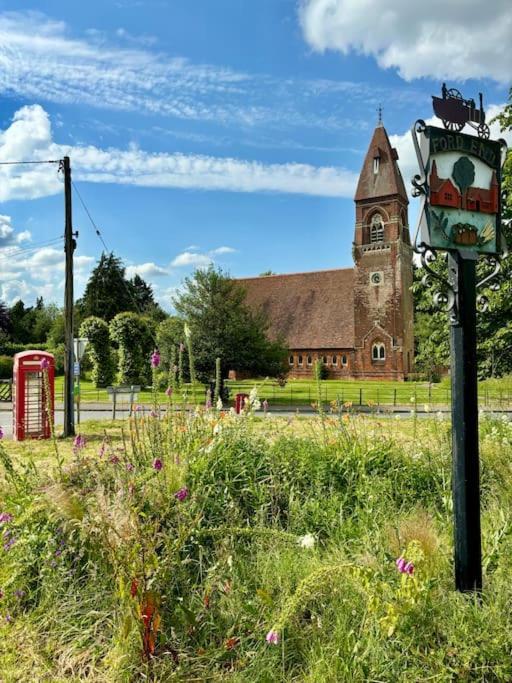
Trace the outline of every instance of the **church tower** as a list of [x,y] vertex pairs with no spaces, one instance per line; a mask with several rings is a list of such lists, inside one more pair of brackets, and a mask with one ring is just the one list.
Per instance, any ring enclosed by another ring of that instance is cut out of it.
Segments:
[[412,254],[408,224],[408,198],[397,162],[399,154],[391,145],[385,128],[379,119],[366,155],[355,195],[356,220],[353,253],[355,265],[354,274],[354,376],[379,379],[400,380],[406,378],[413,368],[414,342],[413,331]]

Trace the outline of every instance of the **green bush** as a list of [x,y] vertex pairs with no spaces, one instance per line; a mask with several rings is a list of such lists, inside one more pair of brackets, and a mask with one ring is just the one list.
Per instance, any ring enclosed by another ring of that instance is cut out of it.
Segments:
[[135,384],[147,385],[150,381],[150,358],[153,341],[145,319],[136,313],[125,312],[117,315],[110,321],[109,330],[111,339],[118,345],[118,372],[117,379],[118,383],[130,385]]
[[0,379],[12,379],[13,373],[13,357],[5,355],[0,355]]
[[80,336],[88,338],[87,355],[92,364],[92,370],[91,377],[92,381],[97,388],[103,388],[112,384],[115,371],[112,358],[110,342],[109,328],[106,322],[98,317],[90,316],[84,320],[80,327]]

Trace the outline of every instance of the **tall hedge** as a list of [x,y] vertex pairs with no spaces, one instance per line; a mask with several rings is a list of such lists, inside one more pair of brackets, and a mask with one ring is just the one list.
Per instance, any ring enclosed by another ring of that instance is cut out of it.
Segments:
[[87,337],[89,341],[88,348],[88,354],[92,364],[92,369],[91,378],[97,389],[111,385],[114,379],[115,370],[112,358],[109,331],[109,327],[105,321],[95,316],[90,316],[84,320],[80,327],[79,333],[81,337]]
[[124,312],[116,315],[110,322],[109,329],[111,339],[118,344],[118,370],[117,381],[121,384],[145,384],[149,383],[150,367],[150,356],[153,344],[152,338],[147,323],[141,316],[131,312]]

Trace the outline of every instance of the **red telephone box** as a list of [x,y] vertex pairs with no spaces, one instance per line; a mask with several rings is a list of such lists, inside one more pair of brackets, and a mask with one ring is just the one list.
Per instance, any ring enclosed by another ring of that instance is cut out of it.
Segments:
[[[27,438],[33,438],[46,439],[51,437],[51,431],[47,408],[47,399],[50,398],[51,414],[52,423],[54,418],[54,355],[41,351],[25,351],[15,355],[13,370],[13,436],[15,440],[23,440]],[[45,386],[44,372],[47,372],[49,397]],[[47,369],[43,371],[42,362],[47,365]]]

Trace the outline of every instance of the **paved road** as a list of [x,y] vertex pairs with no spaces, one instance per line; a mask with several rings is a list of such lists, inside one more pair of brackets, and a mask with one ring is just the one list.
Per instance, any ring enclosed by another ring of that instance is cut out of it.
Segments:
[[[89,403],[81,409],[81,422],[92,420],[112,420],[112,405],[107,403]],[[280,417],[287,418],[299,415],[303,417],[314,417],[317,413],[309,406],[303,406],[297,407],[283,406],[281,407],[272,407],[268,412],[274,417]],[[413,415],[409,407],[404,406],[390,407],[381,413],[373,411],[373,415],[381,419],[391,418],[400,419],[410,419]],[[0,423],[6,436],[12,436],[12,409],[10,404],[1,404],[0,409]],[[445,406],[429,412],[418,410],[417,417],[421,419],[428,418],[436,415],[446,419],[450,419],[450,410]],[[126,419],[129,415],[129,407],[118,407],[116,409],[116,419]],[[57,430],[63,423],[63,408],[58,405],[56,409],[56,420]],[[500,415],[506,415],[508,419],[512,419],[512,409],[502,411],[487,411],[487,414]],[[353,412],[361,412],[367,415],[371,412],[366,409],[358,411],[356,406]],[[143,409],[149,412],[152,408],[146,404]],[[263,416],[263,412],[261,411],[256,414]],[[75,431],[79,431],[77,422]],[[163,411],[167,406],[162,406]]]

